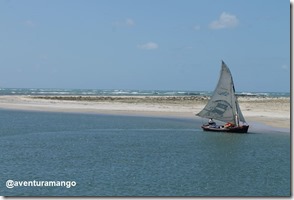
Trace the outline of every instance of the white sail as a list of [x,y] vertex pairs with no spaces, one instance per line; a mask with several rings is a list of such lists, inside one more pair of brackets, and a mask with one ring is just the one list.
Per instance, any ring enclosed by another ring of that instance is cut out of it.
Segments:
[[212,95],[209,101],[202,111],[200,111],[197,115],[204,118],[211,118],[216,119],[220,121],[227,122],[237,125],[239,124],[239,121],[245,123],[245,120],[240,109],[237,99],[235,95],[235,90],[232,76],[230,70],[222,60],[222,66],[219,80],[217,86]]

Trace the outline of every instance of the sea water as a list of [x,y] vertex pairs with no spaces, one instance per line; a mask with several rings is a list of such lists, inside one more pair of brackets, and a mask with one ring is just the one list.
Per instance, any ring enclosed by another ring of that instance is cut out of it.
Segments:
[[[239,134],[204,132],[199,128],[201,123],[196,120],[186,119],[164,118],[63,113],[36,112],[0,110],[0,195],[7,196],[290,196],[290,134],[274,131],[261,131],[250,129],[248,134]],[[8,180],[19,183],[49,181],[69,181],[71,187],[14,185],[13,189],[6,186]]]
[[[76,95],[99,96],[211,96],[212,92],[210,91],[197,91],[175,90],[139,90],[105,89],[54,89],[43,88],[45,89],[39,88],[0,88],[0,95]],[[261,97],[290,97],[290,92],[237,92],[236,95],[238,96]]]

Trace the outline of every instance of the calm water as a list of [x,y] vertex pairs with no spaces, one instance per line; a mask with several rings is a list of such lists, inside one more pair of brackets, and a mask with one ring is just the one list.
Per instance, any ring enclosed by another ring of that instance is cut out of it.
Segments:
[[[97,115],[14,111],[0,110],[0,175],[0,195],[9,196],[52,196],[159,196],[290,196],[290,137],[289,133],[251,131],[252,134],[203,133],[199,128],[200,122],[193,120]],[[5,184],[6,180],[25,181],[74,181],[78,184],[72,188],[60,187],[15,187],[11,189],[6,188]]]

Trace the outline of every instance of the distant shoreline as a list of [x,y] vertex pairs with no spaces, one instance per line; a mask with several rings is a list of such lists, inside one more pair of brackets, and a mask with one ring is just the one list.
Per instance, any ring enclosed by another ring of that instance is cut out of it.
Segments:
[[[210,97],[213,91],[204,91],[182,90],[139,90],[129,89],[131,90],[125,89],[67,89],[55,88],[57,89],[51,88],[0,88],[0,95],[31,95],[36,96],[34,95],[47,96],[80,96],[78,95],[87,96],[145,96],[202,96],[206,96]],[[241,91],[237,91],[235,96],[242,97],[290,97],[290,92],[259,92]]]
[[[199,112],[206,104],[209,99],[209,96],[92,96],[46,95],[42,96],[38,95],[4,95],[0,97],[0,108],[9,109],[21,110],[67,112],[90,113],[104,114],[152,116],[185,118],[196,119],[195,114]],[[238,98],[242,112],[248,123],[253,122],[259,122],[273,127],[290,129],[290,97],[258,97],[240,96]]]

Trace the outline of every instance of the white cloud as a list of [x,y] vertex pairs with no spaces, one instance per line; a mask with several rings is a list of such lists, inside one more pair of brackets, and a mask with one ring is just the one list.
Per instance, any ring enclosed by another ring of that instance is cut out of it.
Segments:
[[209,27],[212,29],[216,29],[231,28],[236,27],[239,23],[239,22],[238,18],[234,15],[224,12],[220,15],[219,19],[216,20],[210,23]]
[[151,42],[149,42],[144,44],[138,45],[138,48],[145,50],[154,50],[160,47],[159,46],[157,43]]

